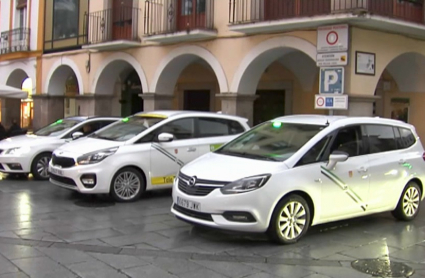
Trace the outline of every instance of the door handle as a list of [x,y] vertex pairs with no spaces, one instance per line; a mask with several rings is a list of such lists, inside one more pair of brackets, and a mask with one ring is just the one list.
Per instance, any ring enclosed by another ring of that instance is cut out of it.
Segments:
[[194,147],[190,147],[186,150],[189,152],[195,152],[196,150],[196,148]]
[[315,179],[314,181],[318,183],[322,183],[322,180],[319,178]]
[[401,165],[406,163],[406,160],[404,159],[400,159],[398,163]]
[[367,168],[362,166],[363,167],[358,168],[358,172],[362,173],[360,172],[366,172],[369,170]]

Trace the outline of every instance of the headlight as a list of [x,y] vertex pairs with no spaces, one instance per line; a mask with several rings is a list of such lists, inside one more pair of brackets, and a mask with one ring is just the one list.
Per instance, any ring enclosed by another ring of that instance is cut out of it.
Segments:
[[248,192],[261,188],[269,179],[271,175],[269,174],[263,174],[265,175],[261,175],[250,177],[244,178],[228,184],[220,189],[223,194],[235,194]]
[[4,154],[11,155],[20,155],[25,154],[29,152],[30,152],[30,147],[24,146],[26,147],[18,147],[9,149],[4,152]]
[[108,149],[94,152],[93,153],[89,153],[79,157],[76,162],[80,165],[85,165],[98,163],[103,160],[109,156],[114,154],[118,149],[119,148],[110,148],[112,149]]

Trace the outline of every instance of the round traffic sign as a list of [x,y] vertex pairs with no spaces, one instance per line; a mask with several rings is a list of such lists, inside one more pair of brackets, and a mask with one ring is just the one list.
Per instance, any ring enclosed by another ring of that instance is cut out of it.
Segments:
[[339,38],[337,33],[334,31],[332,31],[328,33],[326,37],[326,40],[329,45],[332,45],[336,44]]
[[324,106],[325,101],[323,97],[318,97],[316,101],[317,106],[320,107]]

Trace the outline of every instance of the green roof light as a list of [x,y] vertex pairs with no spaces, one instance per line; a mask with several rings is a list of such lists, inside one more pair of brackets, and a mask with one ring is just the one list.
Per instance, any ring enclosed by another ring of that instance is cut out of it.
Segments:
[[129,120],[128,116],[127,118],[122,119],[122,122],[128,122]]
[[282,126],[282,122],[276,121],[274,122],[273,123],[273,127],[276,128],[280,128]]
[[63,122],[63,119],[60,119],[55,122],[58,124]]

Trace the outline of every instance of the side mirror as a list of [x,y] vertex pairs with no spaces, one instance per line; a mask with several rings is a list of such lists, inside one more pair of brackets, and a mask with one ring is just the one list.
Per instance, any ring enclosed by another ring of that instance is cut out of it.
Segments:
[[74,132],[71,136],[73,140],[75,140],[79,138],[84,136],[85,135],[81,132]]
[[330,170],[334,169],[334,168],[338,162],[343,162],[347,160],[349,156],[348,153],[340,151],[334,151],[329,157],[329,161],[327,165],[326,166],[327,169]]
[[158,135],[158,142],[170,142],[174,140],[174,136],[172,134],[168,133],[162,133]]

